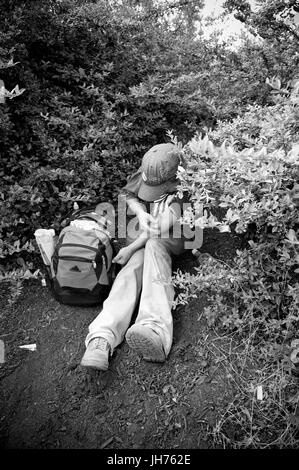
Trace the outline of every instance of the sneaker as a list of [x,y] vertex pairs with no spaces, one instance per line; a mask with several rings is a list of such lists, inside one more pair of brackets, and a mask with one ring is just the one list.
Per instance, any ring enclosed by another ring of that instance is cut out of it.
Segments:
[[166,357],[161,340],[158,334],[153,330],[149,327],[143,325],[135,324],[127,331],[126,335],[126,339],[129,347],[136,351],[145,361],[156,362],[164,362],[166,359]]
[[109,360],[110,346],[107,340],[100,337],[96,337],[90,341],[88,345],[81,361],[81,366],[88,367],[93,369],[107,371],[109,364]]

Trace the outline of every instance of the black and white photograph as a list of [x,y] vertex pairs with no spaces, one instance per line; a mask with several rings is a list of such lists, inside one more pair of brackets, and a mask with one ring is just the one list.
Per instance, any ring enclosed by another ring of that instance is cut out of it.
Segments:
[[299,0],[0,0],[0,450],[97,450],[98,465],[145,469],[194,465],[205,455],[236,455],[236,451],[299,449]]

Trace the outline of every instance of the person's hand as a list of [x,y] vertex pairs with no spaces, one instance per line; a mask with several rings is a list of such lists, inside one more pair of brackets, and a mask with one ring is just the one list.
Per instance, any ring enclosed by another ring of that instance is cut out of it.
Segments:
[[148,213],[143,210],[140,210],[137,215],[141,231],[147,232],[156,225],[156,219],[152,215]]
[[153,215],[146,213],[145,214],[145,218],[142,214],[142,222],[139,221],[139,225],[141,229],[142,227],[142,232],[143,236],[151,238],[158,238],[160,235],[160,231],[159,222],[158,218],[153,216]]
[[170,205],[175,198],[176,196],[176,194],[170,194],[159,202],[160,203],[157,203],[155,208],[154,209],[155,213],[154,211],[153,216],[157,217],[157,216],[161,215],[166,211],[167,211]]
[[152,223],[149,227],[146,232],[147,237],[152,238],[159,238],[161,233],[158,220],[155,220],[155,223]]
[[132,256],[132,252],[130,248],[128,247],[124,247],[122,248],[121,248],[117,255],[112,259],[112,263],[116,263],[121,265],[125,265],[131,257]]

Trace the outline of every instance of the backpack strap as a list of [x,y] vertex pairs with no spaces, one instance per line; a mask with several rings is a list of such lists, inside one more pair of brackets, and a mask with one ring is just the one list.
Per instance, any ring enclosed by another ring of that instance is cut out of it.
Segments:
[[[59,222],[59,223],[62,227],[63,228],[67,226],[73,220],[78,219],[81,214],[86,213],[94,212],[97,205],[98,204],[94,204],[87,206],[84,208],[75,209],[77,210],[72,209],[68,212],[66,216],[62,217],[61,218]],[[90,220],[94,220],[96,219],[92,219]]]

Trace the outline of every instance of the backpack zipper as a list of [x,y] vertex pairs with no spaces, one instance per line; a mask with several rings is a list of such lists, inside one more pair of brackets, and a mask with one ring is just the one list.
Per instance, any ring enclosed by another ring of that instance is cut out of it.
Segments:
[[98,249],[96,248],[81,244],[71,243],[63,243],[59,248],[59,250],[64,247],[79,247],[83,248],[87,250],[94,251],[96,254],[98,251]]
[[84,262],[92,264],[94,269],[98,268],[97,267],[97,264],[95,260],[88,260],[82,257],[63,256],[58,256],[58,259],[65,260],[75,261]]
[[95,261],[93,260],[89,260],[85,258],[81,257],[65,256],[58,256],[58,259],[65,260],[76,261],[90,263],[95,263]]

